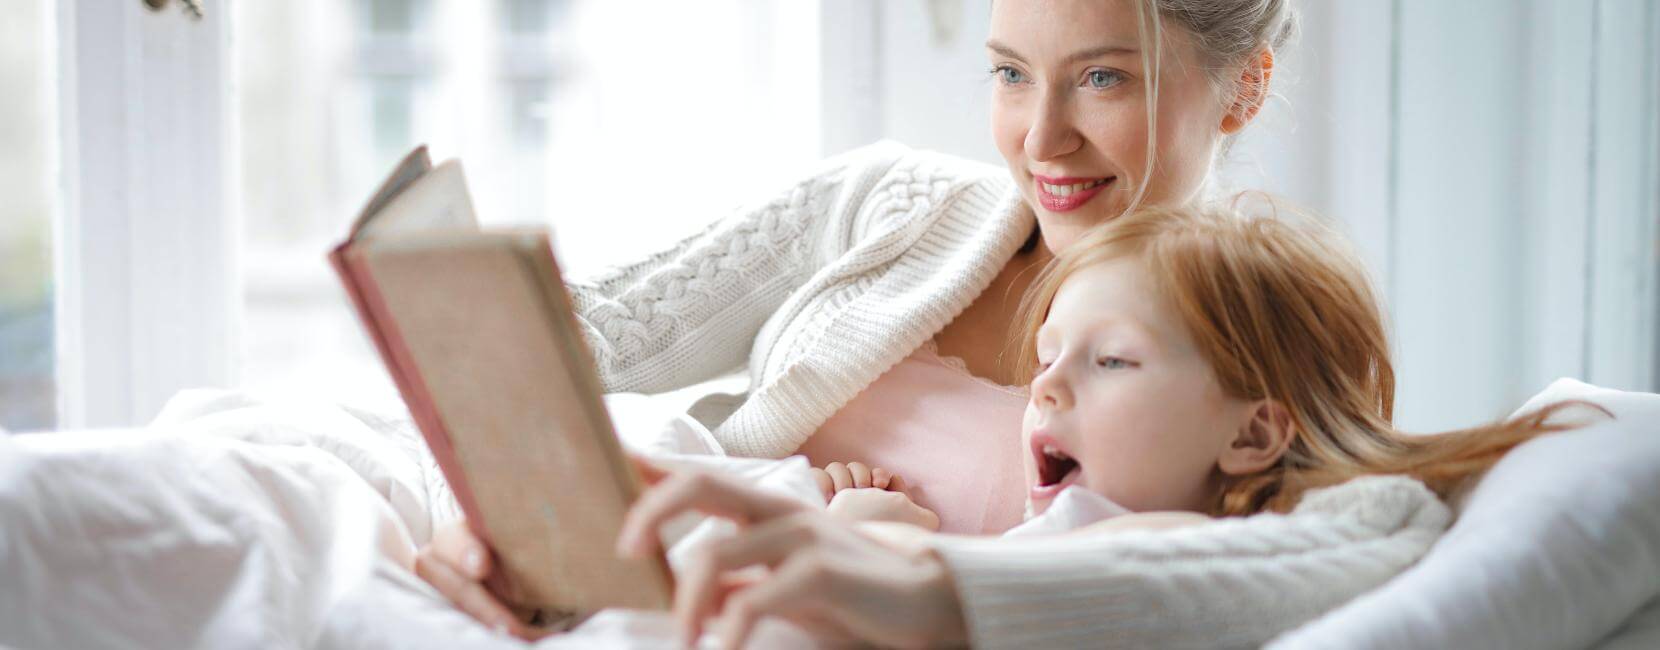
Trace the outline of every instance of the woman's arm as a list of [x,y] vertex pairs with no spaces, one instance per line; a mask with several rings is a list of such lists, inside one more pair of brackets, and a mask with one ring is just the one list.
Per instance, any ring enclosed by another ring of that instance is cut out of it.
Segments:
[[588,278],[567,281],[579,322],[607,391],[661,392],[711,378],[744,362],[762,325],[794,290],[841,252],[838,235],[852,222],[871,179],[885,173],[906,150],[888,143],[862,148],[824,161],[809,174],[760,205],[743,208],[668,249]]

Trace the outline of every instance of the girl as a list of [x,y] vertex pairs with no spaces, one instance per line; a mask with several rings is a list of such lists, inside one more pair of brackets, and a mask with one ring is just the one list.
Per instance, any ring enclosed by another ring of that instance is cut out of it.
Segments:
[[[1243,215],[1229,208],[1145,208],[1085,235],[1040,276],[1024,308],[1025,332],[1017,358],[1033,377],[1022,434],[1029,515],[1040,513],[1068,486],[1085,487],[1134,512],[1171,511],[1221,516],[1290,511],[1306,491],[1370,474],[1408,474],[1444,498],[1469,475],[1483,471],[1515,445],[1539,433],[1565,428],[1546,421],[1563,403],[1513,421],[1433,436],[1404,435],[1390,427],[1394,379],[1382,317],[1363,267],[1338,235],[1312,224]],[[856,518],[898,519],[928,527],[928,516],[891,507],[891,498],[862,503],[841,491],[900,486],[903,480],[884,470],[837,463],[817,475],[840,510]]]
[[[1133,512],[1090,526],[1082,546],[1042,542],[1043,555],[1014,557],[979,540],[923,539],[870,530],[913,563],[937,567],[942,557],[956,574],[957,608],[919,608],[892,595],[877,602],[920,619],[975,622],[974,641],[994,645],[1040,639],[1092,645],[1231,646],[1260,644],[1382,583],[1417,559],[1446,527],[1451,515],[1440,500],[1532,436],[1573,426],[1552,417],[1568,404],[1557,404],[1510,421],[1432,436],[1407,436],[1390,427],[1394,380],[1383,321],[1361,264],[1335,234],[1313,225],[1241,215],[1230,209],[1146,208],[1092,230],[1044,271],[1024,308],[1026,330],[1018,357],[1033,376],[1022,436],[1029,511],[1040,514],[1068,487],[1092,491]],[[760,613],[801,615],[831,596],[774,597],[790,591],[791,562],[825,562],[825,523],[758,524],[765,517],[747,516],[754,532],[703,558],[682,575],[677,612],[691,635],[715,608],[711,587],[726,571],[757,563],[774,565],[774,577],[725,599],[722,633],[741,642]],[[895,480],[888,472],[863,467],[852,481],[832,477],[831,510],[856,518],[929,525],[927,512],[876,485]],[[622,545],[636,550],[653,521],[700,503],[682,486],[669,485],[641,500]],[[1157,538],[1097,534],[1111,529],[1190,527],[1215,517],[1230,520]],[[767,540],[794,540],[808,549],[753,550]]]

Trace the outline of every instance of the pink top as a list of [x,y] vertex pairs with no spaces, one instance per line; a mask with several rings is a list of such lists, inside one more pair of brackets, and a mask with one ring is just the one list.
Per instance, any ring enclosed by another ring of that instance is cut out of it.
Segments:
[[940,356],[931,340],[873,382],[818,429],[799,450],[817,468],[833,462],[855,461],[902,476],[912,500],[940,515],[942,533],[1000,534],[1023,520],[1026,489],[1021,461],[1020,430],[1028,393],[1023,388],[1003,386],[970,374],[960,359]]

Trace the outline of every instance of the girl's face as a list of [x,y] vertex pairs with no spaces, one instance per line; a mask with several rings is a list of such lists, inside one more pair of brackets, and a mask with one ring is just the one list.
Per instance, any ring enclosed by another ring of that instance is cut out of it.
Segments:
[[1144,177],[1149,153],[1145,81],[1154,71],[1143,69],[1142,51],[1151,47],[1138,39],[1136,0],[999,0],[994,3],[987,47],[993,74],[992,122],[994,139],[1027,203],[1033,207],[1049,251],[1060,251],[1090,227],[1122,214],[1139,186],[1147,186],[1146,202],[1180,202],[1192,197],[1203,184],[1222,136],[1225,112],[1205,74],[1198,53],[1182,30],[1165,21],[1157,106],[1157,163],[1150,178]]
[[1172,510],[1205,511],[1220,487],[1218,461],[1251,419],[1255,403],[1227,396],[1174,310],[1154,292],[1147,274],[1136,259],[1117,259],[1080,269],[1062,284],[1035,341],[1040,371],[1033,381],[1023,429],[1030,512],[1041,513],[1065,486],[1084,486],[1133,511]]

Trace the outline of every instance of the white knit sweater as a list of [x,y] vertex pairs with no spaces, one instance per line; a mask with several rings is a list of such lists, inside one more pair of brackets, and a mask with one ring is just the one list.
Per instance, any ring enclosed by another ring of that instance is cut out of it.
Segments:
[[1095,536],[1003,540],[939,536],[932,544],[953,572],[974,645],[983,648],[1254,648],[1388,581],[1420,558],[1449,525],[1452,512],[1418,481],[1400,476],[1365,477],[1307,494],[1291,513],[1225,519],[1188,528],[1117,532]]
[[[763,457],[787,456],[860,391],[948,324],[984,290],[1032,231],[1034,218],[1002,168],[881,142],[834,158],[769,201],[739,211],[659,254],[570,285],[578,315],[608,391],[660,392],[699,382],[746,365],[751,386],[746,395],[704,397],[690,409],[731,455]],[[1405,478],[1362,479],[1307,496],[1290,516],[1266,515],[1171,531],[1048,540],[945,540],[937,546],[956,579],[975,644],[986,647],[1223,647],[1256,645],[1384,581],[1418,558],[1446,525],[1449,512],[1421,485]]]
[[751,384],[747,396],[711,396],[692,406],[692,414],[709,427],[730,455],[779,458],[795,451],[820,425],[878,377],[947,325],[985,289],[1033,230],[1034,219],[1003,168],[881,142],[831,159],[765,204],[740,210],[671,248],[644,260],[571,284],[573,302],[608,391],[658,392],[693,384],[747,364]]

